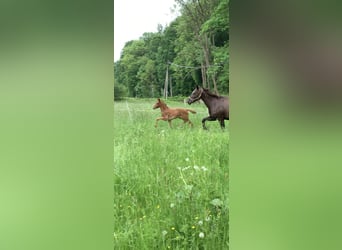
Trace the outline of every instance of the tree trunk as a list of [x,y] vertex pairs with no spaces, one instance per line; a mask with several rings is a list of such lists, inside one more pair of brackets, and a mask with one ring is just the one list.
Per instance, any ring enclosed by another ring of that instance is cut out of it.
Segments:
[[173,96],[172,89],[172,78],[170,75],[170,96],[172,97]]
[[214,74],[212,77],[214,88],[214,92],[217,94],[219,94],[217,89],[216,78]]
[[207,88],[207,83],[206,70],[205,66],[202,62],[201,64],[201,68],[202,80],[202,86],[205,88]]
[[[207,72],[210,66],[210,54],[208,41],[208,37],[206,36],[205,35],[202,39],[202,45],[204,58],[205,66],[205,71],[207,75]],[[208,79],[207,81],[208,89],[210,89],[210,83]]]
[[164,98],[166,98],[167,100],[168,92],[168,69],[169,65],[167,65],[166,74],[164,88]]

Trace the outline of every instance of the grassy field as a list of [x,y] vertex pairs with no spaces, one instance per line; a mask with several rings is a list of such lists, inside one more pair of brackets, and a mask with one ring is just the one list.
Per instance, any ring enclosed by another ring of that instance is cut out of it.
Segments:
[[190,120],[194,123],[194,127],[183,126],[183,121],[178,119],[173,121],[173,129],[168,128],[168,122],[160,121],[158,128],[154,127],[155,119],[160,116],[160,110],[151,110],[156,99],[130,99],[114,103],[114,243],[114,249],[158,249],[228,249],[228,190],[229,180],[228,176],[229,148],[229,122],[226,121],[226,130],[222,131],[217,121],[207,123],[208,131],[202,130],[201,119],[207,115],[207,108],[202,104],[195,104],[190,106],[181,102],[167,100],[168,107],[185,107],[195,109],[198,113],[189,115]]

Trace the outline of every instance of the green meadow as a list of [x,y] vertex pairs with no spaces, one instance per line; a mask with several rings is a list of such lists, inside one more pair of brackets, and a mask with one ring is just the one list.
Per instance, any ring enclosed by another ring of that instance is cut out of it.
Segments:
[[169,128],[168,122],[159,121],[158,128],[154,127],[155,119],[160,116],[160,109],[155,110],[151,109],[157,99],[128,99],[114,102],[114,249],[214,249],[228,249],[229,216],[228,205],[229,179],[229,121],[226,121],[226,130],[222,131],[217,121],[207,123],[208,131],[202,130],[201,119],[209,114],[204,104],[197,103],[190,106],[178,100],[165,100],[169,107],[184,107],[196,110],[197,114],[189,114],[189,118],[193,122],[194,126],[183,125],[183,120],[177,119],[172,121],[173,128]]

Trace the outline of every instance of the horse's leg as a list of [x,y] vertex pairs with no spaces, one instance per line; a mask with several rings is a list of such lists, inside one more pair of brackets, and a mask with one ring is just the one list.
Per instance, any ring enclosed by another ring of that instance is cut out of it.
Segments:
[[210,117],[205,117],[207,118],[203,118],[202,121],[202,125],[203,129],[207,130],[207,127],[205,125],[205,121],[208,120],[206,119]]
[[171,127],[172,129],[171,120],[168,120],[169,125],[170,129]]
[[226,128],[225,127],[224,119],[220,119],[220,124],[222,129]]
[[[224,125],[224,121],[224,120],[228,120],[229,122],[229,117],[225,117],[222,122],[223,122]],[[224,126],[224,127],[225,127],[226,126]]]
[[207,116],[209,117],[206,117],[202,119],[202,123],[203,129],[207,130],[207,126],[206,128],[205,123],[207,121],[214,121],[218,118]]

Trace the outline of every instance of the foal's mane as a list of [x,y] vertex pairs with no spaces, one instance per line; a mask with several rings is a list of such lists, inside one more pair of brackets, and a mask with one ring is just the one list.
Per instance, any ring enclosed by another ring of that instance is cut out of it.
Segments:
[[167,104],[162,100],[159,99],[159,103],[164,106],[168,108]]
[[220,96],[214,93],[210,92],[210,90],[206,88],[203,88],[204,91],[209,95],[213,97],[220,97]]

